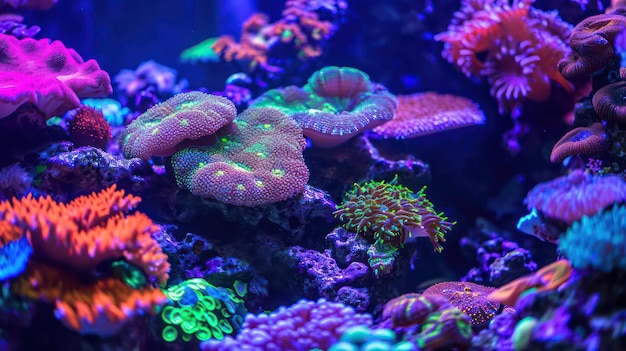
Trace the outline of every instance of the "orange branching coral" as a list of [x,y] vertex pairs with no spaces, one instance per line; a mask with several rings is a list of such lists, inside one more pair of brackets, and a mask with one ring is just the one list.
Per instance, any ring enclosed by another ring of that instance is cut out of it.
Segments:
[[511,5],[510,0],[464,0],[460,9],[454,16],[447,31],[437,35],[436,40],[444,42],[443,57],[455,65],[468,76],[485,76],[492,86],[491,93],[498,101],[501,113],[516,107],[520,100],[526,99],[541,101],[549,97],[551,90],[551,81],[557,83],[571,93],[573,86],[560,73],[557,67],[558,60],[564,57],[570,50],[566,43],[571,32],[571,26],[560,20],[555,12],[544,12],[530,7],[534,0],[513,0]]
[[93,282],[86,282],[78,275],[70,271],[31,260],[25,273],[11,281],[11,289],[15,294],[36,300],[41,300],[55,304],[55,315],[67,326],[84,334],[97,334],[103,336],[116,334],[123,325],[134,316],[155,312],[156,307],[165,303],[168,299],[159,288],[148,285],[139,289],[135,289],[124,282],[114,277],[107,277],[98,279]]
[[167,281],[169,268],[167,257],[152,236],[160,229],[146,215],[139,213],[128,215],[123,214],[132,210],[140,202],[140,198],[116,189],[115,185],[105,190],[86,196],[82,196],[66,204],[56,202],[49,197],[35,198],[31,195],[23,198],[0,203],[0,218],[23,230],[26,234],[36,257],[65,264],[81,272],[87,272],[107,260],[124,259],[142,269],[148,278],[162,284]]
[[266,15],[258,13],[252,15],[248,20],[243,23],[241,36],[238,43],[230,36],[220,36],[212,46],[213,50],[227,61],[240,60],[250,61],[250,70],[260,67],[269,72],[276,72],[281,69],[268,63],[268,53],[271,46],[279,42],[292,44],[296,51],[299,59],[304,60],[317,57],[322,53],[319,42],[331,36],[335,29],[331,22],[320,19],[313,9],[308,6],[306,1],[292,1],[288,0],[282,13],[283,17],[274,23],[270,23]]
[[232,36],[226,35],[218,37],[211,48],[226,61],[237,61],[241,60],[250,62],[250,70],[254,70],[258,66],[268,71],[276,71],[280,68],[268,64],[268,59],[267,55],[272,39],[271,27],[269,27],[269,20],[267,16],[261,13],[257,13],[250,16],[242,25],[242,34],[238,43]]
[[511,282],[490,293],[487,298],[492,301],[496,301],[509,306],[514,306],[520,296],[526,291],[533,288],[538,292],[548,291],[556,289],[569,280],[572,272],[572,267],[568,260],[559,260],[542,268],[536,272],[526,276],[522,277]]

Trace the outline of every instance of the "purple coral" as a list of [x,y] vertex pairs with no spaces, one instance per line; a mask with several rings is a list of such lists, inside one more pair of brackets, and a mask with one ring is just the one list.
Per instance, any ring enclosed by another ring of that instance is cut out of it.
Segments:
[[338,341],[340,336],[349,328],[359,325],[372,326],[372,316],[368,314],[358,314],[352,308],[340,303],[320,299],[317,302],[302,300],[289,307],[282,307],[270,314],[247,315],[241,333],[235,338],[228,336],[221,340],[208,340],[201,344],[201,351],[220,351],[253,350],[257,351],[270,350],[293,351],[308,350],[317,348],[325,350]]
[[304,277],[306,289],[305,294],[313,296],[319,296],[330,299],[336,299],[340,287],[352,285],[354,282],[363,280],[370,275],[370,270],[364,263],[358,262],[352,262],[344,269],[339,268],[335,259],[326,254],[313,250],[307,250],[299,246],[295,246],[289,250],[289,256],[293,258],[295,265],[299,271]]
[[32,38],[42,29],[37,26],[28,26],[22,23],[23,19],[23,16],[14,14],[0,14],[0,34],[6,34],[11,35],[19,39],[24,38]]

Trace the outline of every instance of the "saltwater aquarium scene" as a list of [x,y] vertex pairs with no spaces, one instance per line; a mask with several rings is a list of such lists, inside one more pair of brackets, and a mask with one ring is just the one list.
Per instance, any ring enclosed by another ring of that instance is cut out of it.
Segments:
[[0,351],[626,351],[626,0],[0,0]]

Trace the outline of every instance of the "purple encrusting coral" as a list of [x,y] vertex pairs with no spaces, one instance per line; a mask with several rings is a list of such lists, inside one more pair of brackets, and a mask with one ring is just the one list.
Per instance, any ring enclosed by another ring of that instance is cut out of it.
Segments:
[[37,26],[29,26],[22,23],[23,17],[19,15],[11,14],[0,14],[0,34],[6,34],[14,36],[18,38],[29,38],[33,37],[40,32],[41,28]]

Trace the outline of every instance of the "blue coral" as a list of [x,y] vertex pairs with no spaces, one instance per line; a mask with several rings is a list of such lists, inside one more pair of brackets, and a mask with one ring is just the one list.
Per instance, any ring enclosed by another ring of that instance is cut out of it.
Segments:
[[3,281],[19,275],[24,271],[28,262],[29,258],[32,253],[32,248],[25,235],[20,238],[20,239],[9,242],[0,248],[0,281]]
[[581,220],[574,223],[560,240],[559,247],[561,253],[569,259],[573,267],[581,269],[588,268],[609,272],[615,269],[626,270],[626,206],[619,205],[590,217],[585,216]]

